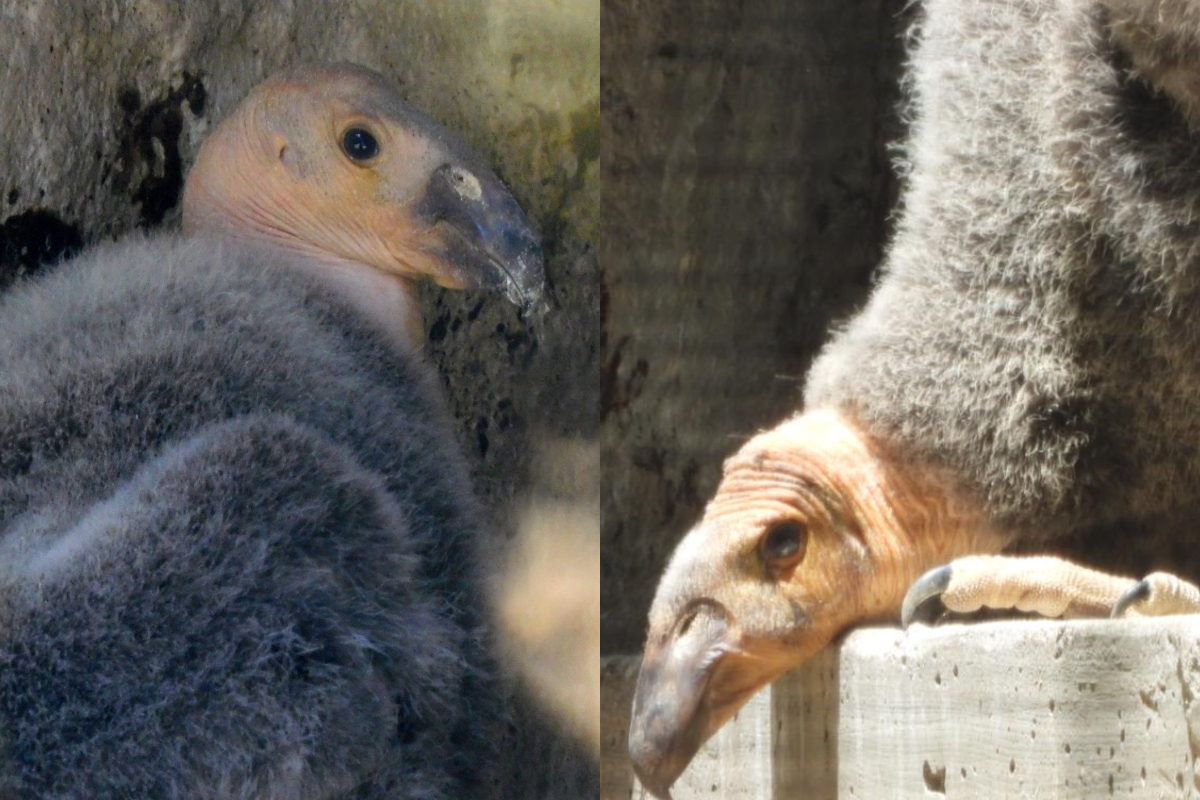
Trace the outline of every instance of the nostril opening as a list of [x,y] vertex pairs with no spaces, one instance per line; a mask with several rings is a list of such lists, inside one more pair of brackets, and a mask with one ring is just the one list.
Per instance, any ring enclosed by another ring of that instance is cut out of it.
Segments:
[[696,612],[692,612],[682,620],[677,633],[678,637],[686,636],[694,621],[697,615]]

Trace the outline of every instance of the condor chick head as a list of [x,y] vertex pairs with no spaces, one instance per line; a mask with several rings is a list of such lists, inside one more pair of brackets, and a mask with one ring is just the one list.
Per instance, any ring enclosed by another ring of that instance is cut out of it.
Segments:
[[478,286],[502,290],[514,302],[529,310],[539,303],[544,273],[538,233],[505,185],[460,138],[402,99],[381,75],[356,65],[305,68],[278,75],[257,86],[239,107],[207,139],[188,178],[183,200],[185,233],[211,234],[278,251],[297,264],[326,276],[362,310],[388,328],[412,334],[419,328],[414,281],[425,276],[451,289]]

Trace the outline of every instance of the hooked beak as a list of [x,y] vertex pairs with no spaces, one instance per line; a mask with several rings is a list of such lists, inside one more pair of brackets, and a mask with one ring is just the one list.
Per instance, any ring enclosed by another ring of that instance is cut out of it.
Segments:
[[544,261],[538,231],[503,184],[489,175],[476,177],[465,189],[461,180],[462,170],[448,164],[435,171],[417,213],[441,234],[435,254],[454,269],[453,278],[461,285],[504,292],[510,301],[528,313],[539,307],[544,286]]
[[700,748],[765,682],[758,674],[748,678],[737,654],[732,648],[730,627],[722,609],[715,604],[705,603],[686,616],[666,638],[648,646],[641,665],[635,692],[629,739],[630,758],[639,781],[653,796],[670,800],[669,790]]

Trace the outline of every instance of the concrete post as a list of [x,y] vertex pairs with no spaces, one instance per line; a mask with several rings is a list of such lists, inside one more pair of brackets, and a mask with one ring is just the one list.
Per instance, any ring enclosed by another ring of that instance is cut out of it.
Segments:
[[[754,798],[764,800],[855,798],[1008,798],[1195,797],[1200,795],[1200,701],[1200,616],[1151,620],[1011,621],[900,630],[866,628],[761,693],[707,745],[673,790],[674,798]],[[634,669],[606,672],[602,682],[606,716],[604,800],[642,796],[625,767],[626,783],[620,785],[614,765],[622,755]],[[608,736],[620,702],[625,702],[619,744]]]

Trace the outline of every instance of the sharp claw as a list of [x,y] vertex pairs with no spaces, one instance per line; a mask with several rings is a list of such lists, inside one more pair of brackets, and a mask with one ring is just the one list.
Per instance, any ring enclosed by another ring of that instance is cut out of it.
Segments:
[[1134,605],[1149,598],[1151,591],[1151,585],[1149,580],[1143,579],[1132,586],[1121,595],[1114,605],[1111,614],[1111,618],[1120,618]]
[[[945,565],[926,572],[914,582],[906,594],[902,604],[901,617],[902,627],[907,628],[921,612],[927,611],[930,605],[929,601],[940,597],[947,589],[950,583],[952,575],[951,565]],[[922,614],[922,619],[929,619],[932,617]]]

